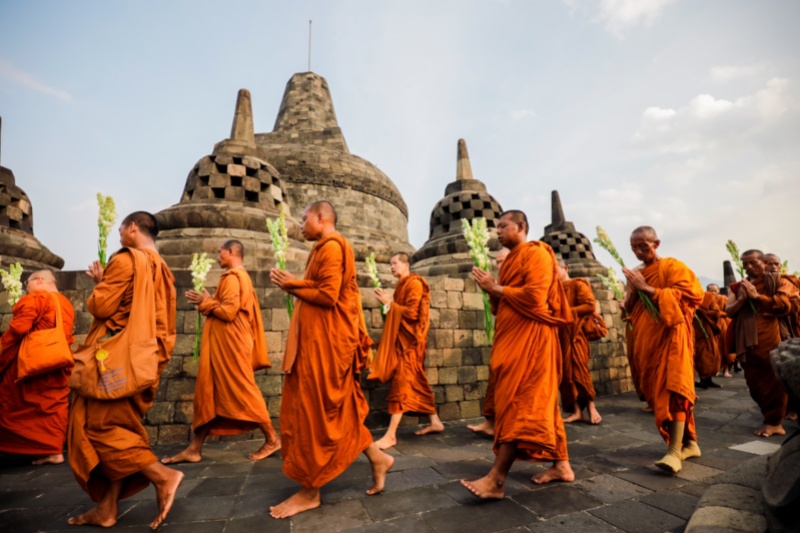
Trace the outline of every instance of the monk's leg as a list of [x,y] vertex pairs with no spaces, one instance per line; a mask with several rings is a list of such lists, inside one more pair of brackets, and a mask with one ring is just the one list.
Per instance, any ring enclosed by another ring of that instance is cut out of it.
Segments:
[[382,492],[385,483],[385,479],[387,474],[393,466],[395,459],[381,450],[374,441],[364,452],[369,460],[371,465],[373,478],[373,484],[371,488],[366,491],[367,495],[373,495]]
[[774,435],[785,435],[785,431],[781,425],[786,412],[788,397],[776,376],[770,362],[757,357],[748,355],[747,363],[742,363],[746,382],[751,396],[758,405],[764,418],[763,425],[753,433],[758,436],[767,437]]
[[255,452],[248,455],[248,458],[253,461],[258,461],[268,457],[281,449],[281,441],[270,421],[269,423],[264,423],[259,426],[265,438],[265,443]]
[[483,499],[500,499],[504,497],[504,485],[509,471],[514,461],[517,446],[515,442],[499,443],[496,459],[491,470],[485,477],[472,481],[461,480],[461,484],[476,496]]
[[49,455],[36,460],[32,461],[32,465],[58,464],[63,463],[65,459],[63,454],[56,454],[54,455]]
[[670,473],[676,473],[680,471],[682,467],[681,461],[682,457],[683,436],[686,422],[685,419],[681,421],[675,420],[674,416],[672,421],[668,422],[669,436],[670,441],[667,453],[661,460],[655,463],[656,466]]
[[178,489],[184,477],[182,472],[167,467],[157,461],[141,471],[141,472],[155,487],[157,495],[157,501],[159,513],[150,525],[151,529],[156,529],[164,521],[172,507]]
[[287,518],[308,510],[314,509],[321,504],[320,491],[319,489],[302,488],[302,489],[278,505],[270,507],[270,516],[277,519]]
[[383,437],[375,442],[375,443],[381,451],[392,447],[396,444],[396,432],[403,415],[402,413],[395,413],[391,415],[389,427]]
[[535,484],[540,485],[555,481],[570,482],[574,481],[575,476],[568,459],[567,442],[567,438],[563,423],[557,419],[555,431],[556,435],[556,440],[555,459],[552,466],[547,470],[532,476],[531,481]]
[[112,527],[117,523],[118,508],[118,504],[123,486],[123,480],[115,480],[111,482],[108,490],[96,507],[87,512],[68,520],[68,523],[72,525],[90,525],[104,527]]
[[194,437],[187,448],[174,456],[162,458],[160,463],[167,464],[174,464],[186,462],[195,463],[202,461],[202,446],[210,431],[210,425],[207,424],[196,429]]
[[438,433],[444,431],[444,426],[438,414],[434,413],[429,415],[430,424],[421,430],[415,432],[415,435],[424,435],[430,433]]

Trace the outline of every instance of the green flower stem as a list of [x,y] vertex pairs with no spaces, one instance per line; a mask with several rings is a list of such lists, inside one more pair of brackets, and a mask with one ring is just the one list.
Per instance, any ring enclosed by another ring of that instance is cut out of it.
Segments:
[[709,337],[706,330],[703,325],[701,320],[695,313],[694,318],[700,327],[705,339],[709,339]]
[[193,356],[193,360],[196,361],[198,360],[200,355],[201,337],[202,332],[201,327],[201,314],[198,308],[196,322],[195,342]]

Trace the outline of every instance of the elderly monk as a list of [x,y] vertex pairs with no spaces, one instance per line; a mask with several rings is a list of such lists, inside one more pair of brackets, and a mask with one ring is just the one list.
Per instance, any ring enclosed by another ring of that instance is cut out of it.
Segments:
[[360,387],[359,375],[370,363],[372,342],[367,334],[356,277],[354,253],[350,243],[336,231],[337,214],[329,202],[319,201],[308,205],[303,214],[301,231],[307,240],[316,241],[308,259],[304,279],[296,279],[286,271],[274,269],[269,273],[273,283],[297,299],[288,334],[283,364],[285,375],[280,416],[283,468],[285,475],[301,485],[302,489],[280,504],[270,507],[270,515],[275,518],[286,518],[321,505],[320,488],[343,472],[363,451],[371,463],[373,484],[366,494],[379,494],[383,489],[386,475],[395,459],[380,450],[364,423],[370,409]]
[[389,308],[376,361],[372,365],[369,378],[385,382],[391,379],[392,383],[387,397],[389,413],[391,417],[389,426],[384,436],[375,442],[382,451],[396,445],[396,432],[404,412],[411,412],[429,415],[430,425],[414,433],[418,435],[442,432],[444,427],[437,413],[433,392],[427,379],[424,365],[429,325],[430,301],[430,287],[424,278],[410,272],[409,256],[401,251],[390,258],[391,273],[399,280],[392,297],[384,289],[374,289],[374,295],[378,301]]
[[720,357],[721,371],[716,375],[721,375],[726,378],[731,378],[731,368],[735,361],[735,353],[732,353],[728,346],[727,333],[731,320],[725,311],[727,304],[727,296],[721,294],[720,287],[716,284],[712,283],[707,285],[706,290],[714,294],[719,308],[719,317],[718,321],[719,335],[717,335],[717,340]]
[[[477,434],[490,437],[494,437],[494,380],[490,371],[484,399],[483,412],[485,420],[479,424],[473,424],[467,425],[467,428]],[[510,251],[507,247],[502,247],[495,257],[495,263],[498,273]]]
[[[70,465],[79,484],[98,505],[94,509],[69,520],[69,524],[111,527],[117,522],[119,500],[137,493],[152,483],[155,487],[159,512],[150,525],[154,530],[163,522],[172,506],[176,492],[185,474],[162,465],[151,450],[142,419],[153,404],[158,386],[157,378],[152,387],[133,397],[114,400],[98,400],[76,396],[70,414],[68,433],[68,448]],[[105,268],[97,260],[90,265],[88,274],[96,284],[87,301],[87,308],[94,318],[84,345],[90,345],[125,328],[129,320],[133,295],[134,273],[134,254],[144,254],[148,261],[147,273],[136,272],[137,277],[149,276],[152,280],[155,302],[156,339],[159,347],[158,377],[169,361],[175,341],[176,296],[173,276],[156,249],[155,240],[158,234],[158,223],[152,214],[138,210],[122,220],[119,230],[122,249],[113,255]]]
[[75,342],[72,333],[74,317],[74,310],[69,300],[58,292],[55,276],[48,270],[41,270],[31,274],[27,280],[27,294],[16,303],[9,327],[0,339],[2,350],[0,354],[0,445],[0,452],[14,454],[44,456],[32,462],[36,465],[64,463],[63,449],[66,437],[68,413],[68,381],[72,366],[66,367],[17,382],[18,375],[17,358],[22,342],[29,333],[56,327],[57,305],[61,311],[63,333],[68,344]]
[[218,249],[217,263],[226,271],[222,274],[213,298],[206,289],[201,293],[191,289],[185,296],[205,317],[198,372],[194,395],[193,418],[194,438],[186,449],[174,456],[162,459],[162,463],[199,462],[202,458],[202,447],[208,435],[235,435],[259,428],[266,439],[258,451],[249,454],[248,458],[254,461],[263,459],[280,449],[280,441],[272,425],[263,396],[255,381],[254,362],[261,361],[270,367],[260,307],[250,276],[243,266],[244,246],[239,240],[226,240]]
[[[700,456],[692,409],[696,400],[693,361],[694,349],[693,314],[703,299],[703,289],[695,275],[684,263],[672,258],[661,258],[657,252],[660,242],[654,229],[648,225],[634,229],[630,237],[631,250],[642,263],[633,269],[622,268],[627,280],[625,307],[631,316],[634,332],[634,352],[639,365],[640,385],[646,400],[653,409],[657,428],[668,445],[667,453],[655,466],[674,474],[681,470],[683,459]],[[659,311],[655,318],[646,308],[641,294],[647,295]]]
[[514,460],[553,461],[553,467],[531,478],[534,483],[541,484],[556,480],[571,482],[575,477],[568,460],[566,435],[558,404],[558,386],[560,381],[561,357],[557,330],[573,320],[558,275],[553,251],[547,244],[536,241],[525,242],[529,226],[525,213],[513,209],[502,214],[497,225],[498,239],[510,251],[500,270],[497,283],[490,273],[475,267],[472,272],[476,283],[489,294],[496,316],[495,335],[490,361],[490,369],[494,382],[493,402],[495,427],[494,443],[495,461],[489,473],[478,480],[461,482],[470,492],[483,499],[503,498],[506,478]]
[[750,394],[758,405],[764,418],[763,425],[754,431],[757,436],[767,437],[786,434],[781,424],[787,409],[788,397],[772,367],[769,354],[781,341],[780,318],[788,315],[792,309],[791,299],[798,293],[790,281],[776,273],[765,272],[764,255],[760,250],[747,250],[740,256],[748,278],[730,285],[726,311],[733,319],[733,335],[735,351],[743,369]]
[[596,395],[589,369],[590,346],[583,330],[585,322],[592,319],[596,306],[596,302],[589,282],[583,278],[570,279],[568,265],[560,258],[557,262],[558,274],[565,292],[567,302],[573,313],[573,322],[558,330],[563,362],[561,383],[559,390],[564,411],[570,413],[563,421],[569,423],[584,420],[583,409],[587,410],[590,424],[599,424],[602,419],[594,403]]
[[696,310],[693,324],[695,344],[694,359],[695,369],[699,377],[699,382],[695,382],[695,386],[703,389],[714,388],[720,388],[719,384],[715,383],[712,378],[718,373],[721,367],[721,360],[718,337],[720,332],[719,324],[721,311],[717,297],[713,292],[705,291],[701,305]]

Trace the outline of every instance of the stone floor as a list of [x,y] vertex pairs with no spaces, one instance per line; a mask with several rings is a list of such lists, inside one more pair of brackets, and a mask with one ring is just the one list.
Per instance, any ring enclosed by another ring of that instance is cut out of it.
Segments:
[[[382,495],[368,497],[363,493],[370,484],[368,463],[362,457],[323,490],[323,506],[288,520],[274,520],[267,515],[267,508],[291,495],[298,487],[282,474],[279,457],[252,464],[245,455],[259,445],[256,441],[209,443],[203,463],[178,466],[186,475],[173,508],[162,530],[171,533],[251,532],[451,532],[466,533],[539,531],[581,533],[682,531],[710,480],[741,462],[776,450],[783,438],[757,439],[752,432],[761,419],[740,374],[731,379],[716,378],[725,388],[702,391],[695,411],[703,457],[686,462],[678,476],[666,475],[651,465],[666,449],[654,426],[652,415],[644,413],[633,393],[598,399],[603,421],[599,426],[576,424],[568,426],[569,452],[577,481],[540,487],[532,484],[529,477],[544,467],[540,464],[515,463],[507,485],[507,497],[500,501],[480,502],[459,485],[459,478],[476,478],[488,472],[492,461],[491,441],[472,434],[461,422],[448,424],[444,434],[415,438],[411,428],[401,428],[399,443],[391,452],[397,458]],[[87,496],[78,488],[67,465],[36,467],[6,461],[0,469],[0,532],[75,531],[65,520],[92,507]],[[157,514],[152,488],[122,502],[117,530],[127,532],[148,531],[146,524]],[[162,456],[177,450],[161,446],[156,452]]]

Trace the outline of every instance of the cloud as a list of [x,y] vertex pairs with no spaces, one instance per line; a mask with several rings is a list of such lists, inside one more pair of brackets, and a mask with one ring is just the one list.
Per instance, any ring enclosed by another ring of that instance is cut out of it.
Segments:
[[72,102],[73,98],[68,92],[49,86],[38,80],[32,75],[17,68],[8,61],[4,59],[0,59],[0,77],[43,94],[54,97],[64,102]]
[[678,0],[599,0],[562,0],[574,11],[578,9],[594,13],[593,21],[604,24],[606,29],[620,39],[624,37],[624,30],[640,25],[647,27],[652,26],[667,6]]
[[537,116],[535,111],[527,109],[517,109],[511,111],[511,116],[514,121],[519,121],[525,119],[532,119]]
[[761,65],[756,65],[734,66],[730,65],[728,66],[716,66],[711,69],[709,77],[711,81],[718,83],[726,83],[730,81],[746,78],[752,78],[760,74],[765,68]]

